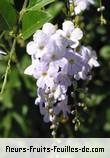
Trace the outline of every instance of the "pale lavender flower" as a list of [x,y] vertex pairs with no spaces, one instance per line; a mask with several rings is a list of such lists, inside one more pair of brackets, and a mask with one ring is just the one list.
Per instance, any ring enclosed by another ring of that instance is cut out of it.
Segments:
[[[75,28],[73,23],[70,21],[65,21],[63,24],[63,29],[64,33],[63,34],[67,39],[72,41],[74,43],[72,44],[71,45],[72,48],[76,48],[79,44],[79,40],[83,37],[83,33],[80,28],[77,27]],[[65,36],[64,34],[65,32]]]
[[93,65],[95,67],[99,67],[100,65],[98,61],[97,62],[97,57],[96,52],[89,47],[82,46],[81,49],[81,54],[83,59],[85,63],[89,63],[88,64],[92,69]]
[[47,72],[44,72],[40,78],[38,78],[37,82],[37,86],[40,88],[44,88],[48,87],[52,89],[52,88],[54,85],[54,78],[49,76]]
[[63,86],[65,85],[61,85],[57,84],[59,85],[55,85],[52,91],[53,91],[53,95],[56,103],[57,99],[59,101],[64,100],[66,97],[67,87]]
[[82,64],[82,59],[80,55],[78,53],[74,52],[73,51],[72,49],[68,49],[65,54],[65,58],[68,60],[68,64],[66,65],[68,72],[69,75],[72,76],[76,74],[82,70],[82,66],[83,62]]
[[100,66],[99,65],[99,62],[97,60],[96,52],[92,50],[92,49],[88,47],[83,46],[82,45],[81,50],[79,53],[81,54],[83,61],[83,66],[81,71],[79,72],[77,72],[79,73],[74,75],[76,76],[74,76],[76,80],[82,79],[85,80],[89,80],[93,77],[89,74],[93,66],[96,67]]
[[65,99],[58,103],[57,104],[57,105],[53,108],[56,115],[60,114],[61,111],[66,119],[67,117],[68,119],[68,114],[70,113],[70,109],[68,105],[68,97],[65,98]]
[[52,39],[50,39],[47,45],[44,50],[44,53],[41,59],[43,61],[45,61],[49,63],[49,62],[58,60],[64,55],[64,51],[62,51],[62,49],[57,46],[56,42]]
[[36,69],[38,64],[39,66],[40,62],[38,59],[34,59],[32,55],[32,64],[25,69],[24,74],[31,75],[32,75],[34,78],[37,70]]
[[80,13],[80,12],[85,10],[86,9],[87,9],[90,4],[94,4],[94,0],[73,0],[75,7],[75,13],[76,15]]
[[69,40],[64,37],[61,33],[58,32],[60,31],[56,31],[56,34],[52,35],[51,38],[55,41],[57,46],[61,51],[62,54],[64,54],[66,48],[69,44]]
[[50,122],[50,118],[49,113],[43,105],[41,105],[39,106],[40,112],[43,116],[44,123],[45,121],[46,123]]
[[68,75],[68,71],[65,65],[66,65],[64,60],[64,64],[61,68],[60,66],[61,70],[57,73],[55,80],[57,84],[65,86],[67,88],[71,85],[71,81],[69,76]]
[[78,28],[75,28],[71,34],[71,35],[70,39],[75,43],[71,45],[71,48],[76,48],[79,44],[79,40],[83,37],[83,33],[80,28],[76,27]]
[[27,53],[30,55],[32,55],[37,53],[37,47],[35,42],[33,41],[32,41],[28,43],[26,49]]
[[48,35],[49,36],[53,35],[53,33],[54,35],[57,29],[57,26],[50,23],[45,23],[43,26],[42,31]]
[[64,32],[65,32],[67,36],[70,36],[72,32],[73,32],[75,27],[74,26],[73,22],[72,22],[68,20],[64,22],[63,21],[62,28]]
[[45,90],[40,88],[38,88],[37,91],[37,96],[38,96],[35,101],[35,104],[41,106],[44,104],[45,104]]
[[56,80],[60,85],[64,85],[65,87],[69,87],[71,85],[71,81],[68,75],[62,72],[59,72],[56,78]]
[[89,73],[90,71],[90,67],[86,64],[87,65],[83,66],[81,71],[74,75],[74,78],[77,80],[81,80],[79,79],[86,80],[91,80],[91,76],[92,77]]
[[34,43],[33,41],[34,45],[33,48],[33,52],[36,52],[34,53],[37,58],[41,58],[43,56],[44,50],[44,49],[47,45],[50,39],[50,37],[41,30],[39,30],[33,35]]

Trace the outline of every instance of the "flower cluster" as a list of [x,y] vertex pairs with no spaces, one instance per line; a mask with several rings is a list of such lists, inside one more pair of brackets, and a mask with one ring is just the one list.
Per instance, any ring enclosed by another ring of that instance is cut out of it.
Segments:
[[74,11],[75,15],[76,15],[88,8],[89,4],[94,4],[94,0],[69,0],[69,3],[73,5],[74,5]]
[[25,70],[25,74],[31,75],[36,79],[37,89],[37,93],[38,97],[34,103],[39,105],[40,112],[44,117],[44,121],[46,122],[50,122],[48,121],[54,122],[55,120],[57,115],[62,114],[64,118],[68,118],[68,114],[71,112],[71,108],[68,105],[68,98],[67,91],[70,86],[73,85],[76,80],[80,80],[81,79],[86,80],[91,79],[90,72],[93,66],[97,67],[100,64],[97,62],[97,58],[96,53],[89,48],[84,46],[80,46],[80,48],[78,52],[76,51],[79,46],[79,42],[82,38],[83,37],[83,33],[80,28],[74,26],[74,24],[70,21],[65,21],[62,26],[62,29],[58,29],[57,26],[50,23],[45,23],[43,26],[42,30],[37,30],[35,34],[33,36],[33,41],[29,42],[27,45],[27,52],[30,56],[31,54],[32,64]]

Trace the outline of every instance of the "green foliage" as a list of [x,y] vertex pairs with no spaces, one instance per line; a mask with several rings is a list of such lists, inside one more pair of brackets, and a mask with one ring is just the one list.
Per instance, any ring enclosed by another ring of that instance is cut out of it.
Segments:
[[105,45],[107,46],[102,47],[100,51],[100,55],[103,59],[108,60],[110,60],[110,46],[108,45],[109,46]]
[[55,17],[61,9],[62,7],[62,3],[58,3],[49,7],[50,8],[45,10],[44,7],[48,5],[49,4],[50,4],[56,0],[44,0],[38,1],[40,0],[33,0],[35,1],[30,0],[29,3],[28,7],[25,10],[24,15],[23,13],[22,24],[22,34],[24,38],[25,39],[29,38],[35,31],[41,27],[44,23],[49,21]]
[[28,6],[28,10],[38,10],[53,2],[56,0],[30,0],[30,2]]
[[63,7],[64,4],[60,2],[58,3],[54,3],[48,10],[49,13],[54,17],[58,14]]
[[24,39],[27,39],[28,38],[38,29],[46,22],[50,20],[52,18],[51,15],[46,12],[42,11],[37,11],[33,10],[33,11],[26,12],[23,17],[22,22],[22,32]]
[[10,30],[14,27],[16,23],[16,19],[17,17],[16,12],[12,5],[6,0],[0,0],[0,30]]

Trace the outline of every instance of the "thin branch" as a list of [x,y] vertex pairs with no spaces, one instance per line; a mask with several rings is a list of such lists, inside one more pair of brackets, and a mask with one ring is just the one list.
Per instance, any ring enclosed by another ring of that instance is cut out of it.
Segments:
[[0,94],[2,94],[3,93],[7,82],[8,74],[10,69],[11,63],[11,61],[13,54],[15,51],[16,39],[14,39],[13,42],[12,47],[10,53],[8,62],[7,67],[5,73],[4,79],[1,90]]

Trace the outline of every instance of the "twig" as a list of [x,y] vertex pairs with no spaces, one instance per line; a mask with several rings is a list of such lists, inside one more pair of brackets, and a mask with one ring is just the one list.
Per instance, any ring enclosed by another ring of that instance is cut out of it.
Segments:
[[[7,66],[4,77],[4,79],[1,90],[0,94],[2,94],[3,93],[7,82],[8,74],[10,69],[12,57],[14,52],[15,52],[15,47],[17,39],[15,38],[13,41],[12,47],[9,55],[9,58]],[[18,30],[19,28],[19,24],[22,18],[26,7],[28,2],[28,0],[25,0],[21,11],[20,14],[19,20],[18,21],[18,25],[16,30],[16,34],[17,36],[17,32],[20,30]]]
[[16,39],[16,37],[13,41],[12,47],[10,53],[8,62],[7,67],[5,73],[4,79],[1,90],[0,94],[2,94],[4,91],[6,85],[9,69],[10,71],[11,62],[12,56],[15,51]]

